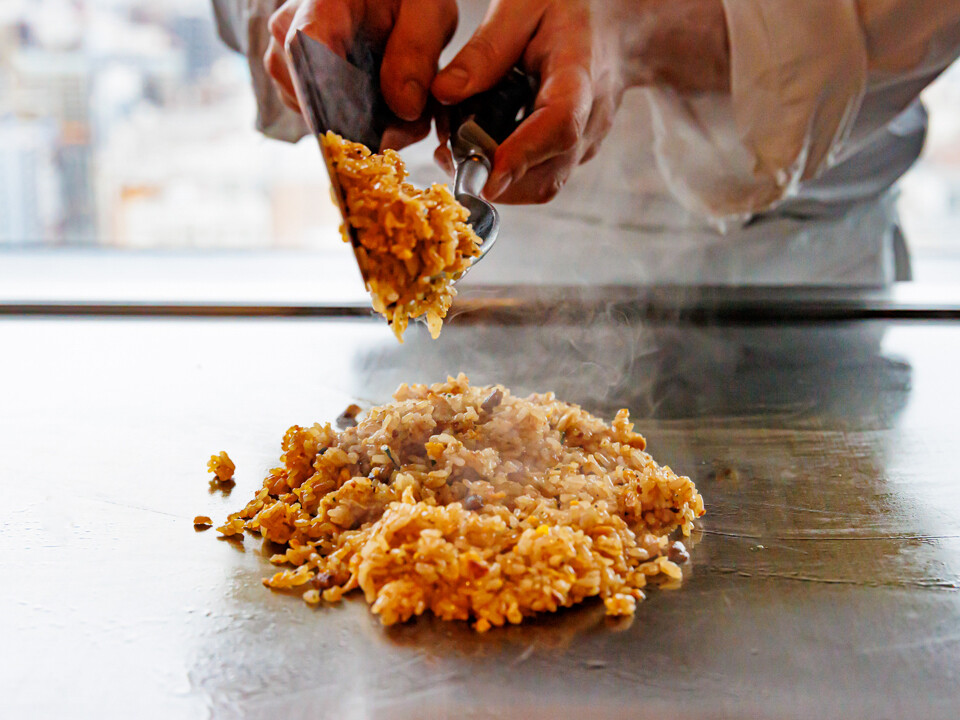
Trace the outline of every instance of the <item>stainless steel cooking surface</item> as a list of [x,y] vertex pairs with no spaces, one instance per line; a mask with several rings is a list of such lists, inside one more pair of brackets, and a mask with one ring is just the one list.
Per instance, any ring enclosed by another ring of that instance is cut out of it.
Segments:
[[[10,717],[91,716],[259,718],[607,717],[953,718],[960,700],[960,500],[956,456],[960,323],[873,321],[707,326],[647,324],[613,309],[579,318],[519,317],[511,323],[461,315],[448,324],[436,343],[418,326],[401,348],[381,323],[365,319],[81,319],[10,317],[1,320],[0,469],[7,497],[0,533],[3,707]],[[477,383],[500,381],[520,392],[550,389],[608,417],[621,405],[632,409],[655,457],[695,479],[708,505],[681,590],[652,592],[631,623],[608,620],[598,602],[479,636],[464,624],[425,619],[384,629],[359,598],[314,610],[295,596],[271,593],[259,581],[271,568],[255,542],[231,543],[192,528],[196,513],[220,519],[245,501],[278,457],[280,437],[289,424],[331,420],[351,401],[380,402],[402,381],[434,381],[462,369]],[[238,464],[238,484],[229,498],[208,492],[206,459],[224,448]]]

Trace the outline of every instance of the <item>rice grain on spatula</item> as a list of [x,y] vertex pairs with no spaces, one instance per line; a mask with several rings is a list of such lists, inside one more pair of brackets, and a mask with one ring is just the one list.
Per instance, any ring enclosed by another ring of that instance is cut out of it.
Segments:
[[432,338],[437,338],[455,295],[454,283],[479,254],[480,239],[467,222],[469,214],[444,184],[435,184],[422,191],[406,181],[408,174],[399,153],[389,149],[380,154],[373,153],[365,146],[329,132],[322,139],[344,197],[346,221],[340,228],[345,241],[352,242],[351,230],[358,242],[355,252],[376,312],[384,316],[400,342],[411,318],[424,318]]

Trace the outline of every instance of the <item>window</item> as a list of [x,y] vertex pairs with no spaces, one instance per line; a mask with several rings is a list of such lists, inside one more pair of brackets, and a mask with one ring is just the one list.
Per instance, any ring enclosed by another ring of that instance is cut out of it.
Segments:
[[200,0],[5,0],[0,20],[0,243],[21,246],[106,246],[120,248],[214,248],[299,247],[337,241],[335,209],[325,201],[328,185],[314,145],[291,146],[263,139],[252,129],[255,112],[245,59],[225,48],[217,36],[209,4]]
[[[271,258],[298,253],[304,264],[283,272],[300,278],[304,289],[282,291],[292,298],[315,297],[305,289],[321,274],[326,288],[356,286],[357,271],[337,232],[339,218],[329,197],[329,184],[314,142],[290,144],[265,139],[254,130],[255,107],[246,59],[227,49],[217,36],[209,0],[4,0],[0,5],[0,250],[0,295],[70,294],[83,277],[114,277],[121,271],[92,266],[106,256],[125,264],[122,272],[134,277],[133,250],[149,253],[154,268],[176,261],[177,268],[155,270],[179,278],[178,293],[202,297],[226,254],[247,254],[257,271],[245,276],[238,262],[231,272],[263,284]],[[957,283],[960,253],[960,65],[955,65],[923,95],[932,117],[926,153],[902,181],[899,206],[917,280]],[[646,232],[666,227],[649,245],[672,246],[677,227],[661,221],[658,209],[667,204],[641,187],[642,201],[624,191],[614,201],[631,210],[618,220],[618,238],[635,226]],[[524,233],[570,216],[580,221],[567,237],[599,232],[594,197],[588,193],[575,201],[527,211]],[[88,262],[86,266],[55,264],[64,277],[57,291],[36,286],[35,275],[53,278],[54,259]],[[479,17],[483,0],[464,0],[461,40]],[[658,265],[639,261],[654,277],[679,264],[672,257]],[[610,179],[595,192],[609,201],[619,182]],[[235,295],[249,296],[250,282],[237,280]],[[142,274],[122,292],[143,292]],[[551,225],[541,249],[559,236]],[[103,253],[95,261],[78,251]]]

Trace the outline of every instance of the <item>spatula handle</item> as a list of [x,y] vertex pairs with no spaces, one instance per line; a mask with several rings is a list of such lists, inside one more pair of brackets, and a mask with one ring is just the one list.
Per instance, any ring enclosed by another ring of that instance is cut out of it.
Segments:
[[[513,68],[496,86],[448,108],[452,147],[456,159],[466,156],[472,150],[480,149],[492,160],[492,151],[512,133],[532,110],[536,92],[536,81],[517,68]],[[481,142],[477,139],[476,128],[480,128],[487,137]],[[459,131],[472,120],[471,130],[464,133]]]

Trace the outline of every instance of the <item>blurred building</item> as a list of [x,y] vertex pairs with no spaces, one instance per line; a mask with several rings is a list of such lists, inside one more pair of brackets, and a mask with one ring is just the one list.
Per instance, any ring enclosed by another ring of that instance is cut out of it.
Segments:
[[58,233],[57,224],[61,214],[58,204],[60,193],[57,186],[59,179],[56,166],[57,132],[53,122],[25,122],[13,116],[0,117],[0,244],[40,244]]
[[[170,22],[171,33],[175,39],[175,46],[182,49],[185,71],[185,76],[188,81],[196,81],[207,76],[210,72],[214,62],[222,52],[217,36],[213,31],[208,13],[195,15],[182,15],[173,17]],[[202,9],[201,3],[196,4]]]
[[78,50],[47,51],[32,47],[17,54],[12,61],[12,108],[22,127],[55,128],[55,151],[53,155],[58,181],[55,186],[56,198],[50,202],[58,208],[59,215],[52,228],[58,243],[87,244],[97,242],[96,211],[93,192],[92,133],[89,101],[91,77],[89,61],[85,54]]
[[252,128],[255,111],[244,59],[227,50],[217,38],[209,4],[198,0],[5,0],[0,5],[0,204],[0,242],[7,244],[100,244],[124,247],[203,247],[242,248],[314,244],[336,236],[336,214],[328,198],[328,184],[316,146],[290,146],[265,140]]

